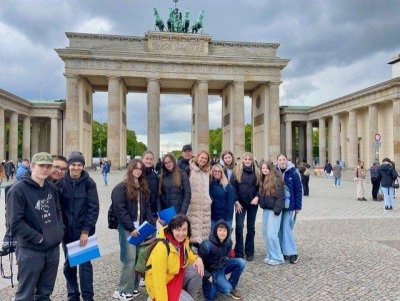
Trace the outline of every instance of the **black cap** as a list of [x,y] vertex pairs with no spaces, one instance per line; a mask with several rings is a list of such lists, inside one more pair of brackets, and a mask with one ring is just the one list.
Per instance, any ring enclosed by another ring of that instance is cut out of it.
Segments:
[[182,148],[182,152],[188,151],[192,151],[192,149],[191,144],[186,144],[188,145],[184,145]]
[[82,164],[83,166],[85,165],[85,161],[84,157],[81,152],[75,151],[73,152],[72,152],[68,159],[68,165],[71,165],[73,163],[78,162]]

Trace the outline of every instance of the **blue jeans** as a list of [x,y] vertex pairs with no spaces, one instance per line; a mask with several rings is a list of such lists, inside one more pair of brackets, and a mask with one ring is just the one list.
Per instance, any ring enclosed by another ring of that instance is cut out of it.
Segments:
[[70,267],[69,261],[67,257],[67,250],[64,242],[63,246],[65,257],[64,268],[63,272],[66,279],[67,285],[68,301],[80,301],[80,293],[77,278],[77,272],[79,266],[79,274],[80,286],[82,297],[84,301],[93,301],[94,294],[93,285],[93,269],[92,265],[90,261],[86,262],[74,267]]
[[[254,256],[254,247],[255,227],[255,223],[257,212],[258,206],[256,205],[245,204],[241,203],[242,207],[242,213],[236,213],[236,225],[235,232],[236,242],[234,250],[235,250],[235,256],[240,258],[244,258],[244,252],[248,256]],[[246,216],[247,211],[247,232],[246,237],[245,246],[244,248],[243,236],[244,220]]]
[[382,191],[384,195],[384,205],[385,207],[390,206],[394,207],[394,188],[392,187],[381,187]]
[[120,277],[118,287],[119,292],[127,293],[131,294],[134,290],[138,288],[138,280],[135,272],[136,256],[136,246],[128,243],[127,239],[130,235],[129,231],[126,231],[122,224],[118,224],[118,228],[120,249]]
[[[245,261],[241,258],[230,258],[226,264],[225,267],[218,271],[212,273],[212,283],[207,279],[203,278],[203,293],[204,297],[208,300],[215,300],[217,296],[218,292],[225,294],[229,294],[234,289],[235,289],[239,281],[239,279],[245,267]],[[228,280],[226,277],[227,274],[232,274]]]
[[262,224],[263,236],[267,253],[266,259],[277,262],[282,263],[284,262],[283,254],[282,253],[279,238],[279,231],[281,226],[282,212],[278,217],[274,214],[273,210],[263,209],[263,217]]
[[105,185],[108,185],[108,173],[104,173],[102,174],[103,176],[103,180]]
[[335,186],[340,186],[341,184],[341,178],[339,177],[335,177]]
[[293,229],[292,229],[290,224],[293,217],[295,210],[290,210],[292,211],[283,211],[282,214],[282,218],[281,227],[279,233],[279,237],[282,251],[283,255],[294,255],[298,254],[297,247],[293,233]]

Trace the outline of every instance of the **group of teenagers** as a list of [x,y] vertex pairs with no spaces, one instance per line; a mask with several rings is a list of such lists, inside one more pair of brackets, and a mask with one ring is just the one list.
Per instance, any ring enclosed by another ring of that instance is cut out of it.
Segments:
[[[139,294],[139,276],[134,272],[138,249],[126,242],[128,235],[138,236],[138,226],[145,221],[152,223],[158,223],[162,226],[157,233],[157,237],[163,240],[158,242],[150,254],[144,279],[149,300],[195,300],[201,285],[205,300],[215,300],[219,293],[229,295],[234,299],[240,300],[244,297],[237,287],[241,275],[245,267],[246,261],[253,261],[255,254],[255,225],[258,207],[263,209],[262,229],[267,252],[264,262],[270,265],[283,264],[286,260],[294,264],[298,261],[297,247],[293,234],[295,216],[302,208],[302,187],[300,177],[293,164],[282,154],[277,157],[277,166],[269,161],[263,161],[257,166],[252,153],[244,153],[239,163],[235,163],[233,153],[227,150],[222,153],[220,163],[211,165],[210,156],[207,151],[201,150],[193,157],[191,145],[185,145],[182,150],[182,155],[177,162],[172,154],[165,154],[161,161],[161,169],[159,173],[154,172],[153,163],[154,157],[152,151],[146,151],[141,158],[130,161],[124,181],[117,185],[112,192],[112,206],[119,222],[118,229],[120,245],[121,272],[118,288],[113,295],[115,299],[130,300]],[[157,216],[157,212],[171,207],[175,207],[177,215],[167,224]],[[235,245],[231,239],[232,224],[235,217]],[[246,235],[244,238],[244,223],[246,218]]]
[[[159,224],[156,236],[160,239],[151,252],[147,264],[144,280],[149,300],[164,301],[195,300],[200,287],[206,300],[215,300],[219,292],[241,301],[243,297],[237,286],[246,261],[254,261],[255,222],[259,206],[263,210],[262,229],[266,250],[265,263],[271,265],[283,264],[286,260],[295,265],[298,260],[297,246],[293,234],[294,221],[302,206],[302,187],[300,177],[293,164],[281,153],[277,158],[277,165],[265,160],[257,165],[251,153],[244,153],[239,163],[235,161],[231,151],[223,151],[219,164],[211,165],[210,155],[205,151],[200,151],[193,157],[191,145],[184,145],[181,156],[177,162],[171,153],[162,157],[162,167],[158,175],[153,168],[154,154],[147,150],[141,158],[130,161],[124,178],[111,192],[112,206],[117,217],[120,252],[120,274],[118,286],[112,296],[119,300],[131,300],[139,294],[139,277],[135,271],[138,248],[127,241],[129,236],[139,236],[139,226],[145,221],[154,224]],[[73,152],[68,159],[61,156],[52,157],[46,153],[34,154],[31,163],[31,171],[9,189],[6,196],[9,229],[18,240],[17,257],[19,283],[14,300],[49,300],[55,284],[61,243],[65,254],[64,273],[67,284],[68,301],[94,300],[93,279],[93,269],[90,260],[76,267],[70,267],[65,244],[78,240],[81,246],[86,246],[89,236],[94,234],[99,212],[99,200],[95,183],[84,169],[85,160],[81,153]],[[159,219],[157,212],[175,206],[177,214],[169,223]],[[235,245],[231,241],[232,223],[235,216]],[[244,239],[244,222],[246,218],[246,235]]]

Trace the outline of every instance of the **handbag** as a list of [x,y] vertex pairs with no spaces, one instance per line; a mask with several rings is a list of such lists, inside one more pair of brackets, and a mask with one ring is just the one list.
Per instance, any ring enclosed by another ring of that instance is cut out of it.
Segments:
[[394,189],[399,189],[400,185],[399,186],[399,182],[397,178],[393,181],[392,186]]

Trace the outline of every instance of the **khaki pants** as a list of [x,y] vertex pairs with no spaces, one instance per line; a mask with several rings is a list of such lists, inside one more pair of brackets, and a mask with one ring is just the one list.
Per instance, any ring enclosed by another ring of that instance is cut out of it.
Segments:
[[360,179],[360,177],[357,181],[357,198],[365,198],[365,194],[366,188],[365,179]]

